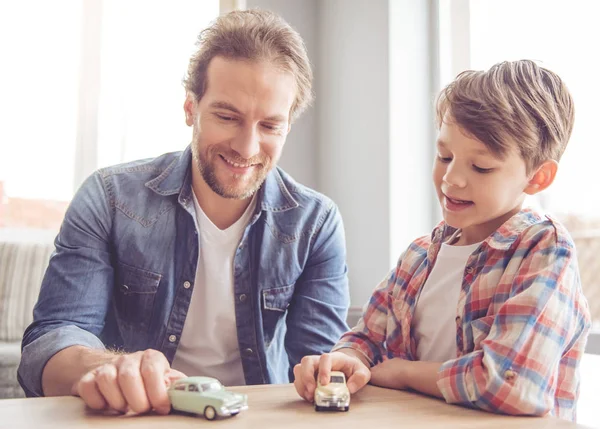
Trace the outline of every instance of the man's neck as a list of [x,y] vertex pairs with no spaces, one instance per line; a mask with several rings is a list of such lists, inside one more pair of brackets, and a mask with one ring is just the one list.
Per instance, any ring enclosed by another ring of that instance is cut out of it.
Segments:
[[204,213],[211,221],[216,226],[223,231],[228,228],[241,218],[248,206],[252,202],[252,197],[242,200],[224,198],[214,192],[205,182],[195,166],[192,167],[192,189],[200,206]]

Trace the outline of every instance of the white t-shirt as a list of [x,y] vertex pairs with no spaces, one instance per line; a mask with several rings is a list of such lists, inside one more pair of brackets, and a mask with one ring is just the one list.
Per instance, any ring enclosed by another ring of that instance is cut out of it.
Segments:
[[481,243],[464,246],[454,246],[443,243],[439,252],[435,264],[422,288],[415,309],[412,328],[417,347],[417,359],[421,361],[444,362],[457,357],[456,334],[457,330],[455,319],[457,315],[457,307],[467,261],[470,256]]
[[172,367],[190,376],[197,376],[201,375],[215,377],[227,386],[246,385],[239,349],[236,324],[233,264],[236,250],[255,208],[255,197],[239,220],[225,230],[221,230],[206,216],[194,196],[194,202],[199,244],[198,262],[191,300],[180,341],[173,362]]

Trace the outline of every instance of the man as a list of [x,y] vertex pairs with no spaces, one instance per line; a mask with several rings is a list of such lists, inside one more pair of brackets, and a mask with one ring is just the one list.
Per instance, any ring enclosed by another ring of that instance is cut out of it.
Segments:
[[91,409],[170,412],[166,389],[171,381],[184,375],[213,375],[228,385],[290,382],[291,369],[303,356],[328,351],[347,328],[345,321],[349,301],[343,225],[336,206],[327,198],[298,184],[276,166],[292,122],[310,102],[312,75],[302,39],[288,24],[272,13],[254,10],[226,14],[201,34],[198,52],[192,57],[185,82],[187,96],[184,105],[187,125],[193,128],[192,144],[185,151],[103,169],[90,176],[74,197],[63,222],[34,313],[34,321],[24,334],[19,380],[28,395],[80,395]]

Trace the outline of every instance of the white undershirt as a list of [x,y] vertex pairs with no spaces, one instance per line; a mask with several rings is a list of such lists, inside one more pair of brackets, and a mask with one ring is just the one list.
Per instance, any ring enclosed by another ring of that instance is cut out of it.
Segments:
[[236,324],[234,293],[233,263],[236,250],[255,208],[255,197],[238,221],[225,230],[220,230],[204,213],[194,196],[194,203],[199,244],[198,262],[191,300],[180,341],[173,362],[172,367],[190,376],[210,376],[218,379],[226,386],[245,385],[245,379],[239,349]]
[[456,334],[457,330],[455,319],[457,312],[457,305],[461,289],[467,261],[470,256],[481,243],[464,246],[454,246],[443,243],[441,247],[434,266],[421,290],[415,309],[412,328],[417,347],[417,359],[421,361],[444,362],[457,357]]

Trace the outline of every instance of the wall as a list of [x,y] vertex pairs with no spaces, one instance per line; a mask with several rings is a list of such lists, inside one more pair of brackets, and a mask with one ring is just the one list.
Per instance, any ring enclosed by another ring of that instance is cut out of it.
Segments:
[[429,174],[431,167],[432,123],[431,106],[434,80],[430,73],[431,18],[433,1],[389,0],[308,0],[248,0],[247,7],[262,7],[281,14],[304,38],[314,67],[316,100],[313,107],[292,129],[280,165],[300,181],[330,196],[339,206],[345,221],[352,306],[363,306],[377,283],[384,277],[395,262],[400,252],[412,239],[429,231],[432,224],[432,195]]

